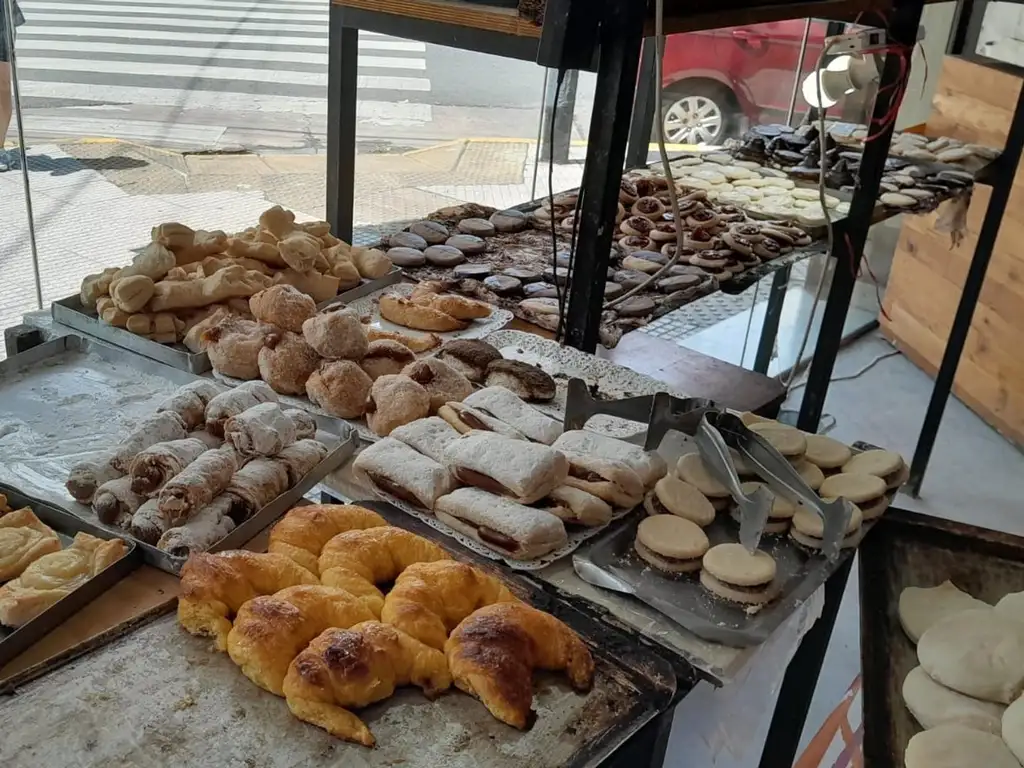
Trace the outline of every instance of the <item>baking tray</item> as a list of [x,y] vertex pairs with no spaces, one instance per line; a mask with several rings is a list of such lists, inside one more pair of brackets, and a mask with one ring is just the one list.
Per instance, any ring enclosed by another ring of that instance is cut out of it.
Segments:
[[561,618],[588,642],[596,661],[595,685],[587,696],[572,692],[561,675],[540,674],[536,677],[534,707],[539,717],[529,732],[519,732],[495,720],[476,700],[454,689],[430,703],[416,689],[402,689],[394,696],[359,712],[378,738],[373,750],[336,739],[290,715],[285,702],[251,684],[225,654],[212,652],[209,641],[183,633],[172,617],[163,618],[22,687],[0,707],[0,732],[11,735],[0,743],[0,763],[12,763],[14,756],[32,755],[31,764],[62,764],[68,754],[75,754],[81,766],[152,766],[154,754],[162,764],[291,766],[331,764],[355,768],[402,765],[407,768],[595,768],[669,705],[677,694],[675,673],[667,661],[636,645],[619,632],[527,582],[505,578],[512,589],[529,602]]
[[104,322],[92,311],[84,308],[78,295],[70,297],[53,302],[51,306],[51,313],[54,321],[62,324],[116,346],[124,348],[169,366],[196,374],[202,374],[212,369],[207,353],[194,353],[182,344],[161,344]]
[[48,503],[28,496],[6,483],[0,483],[0,492],[7,497],[9,505],[15,510],[28,505],[42,522],[51,527],[60,537],[63,549],[71,544],[75,534],[82,532],[104,539],[120,538],[126,541],[127,551],[123,557],[116,561],[30,621],[16,629],[0,626],[0,668],[13,659],[92,601],[140,565],[142,561],[139,550],[132,541],[123,536],[116,536],[94,525]]
[[909,671],[918,665],[915,646],[902,630],[898,616],[898,599],[904,587],[935,587],[948,579],[973,596],[992,604],[1009,592],[1024,591],[1024,538],[1014,535],[897,509],[890,508],[860,545],[860,597],[864,765],[881,768],[902,766],[905,747],[912,736],[922,730],[903,704],[902,683]]
[[321,309],[339,303],[349,303],[363,297],[381,290],[402,280],[404,273],[400,267],[395,266],[389,273],[378,279],[363,279],[360,285],[339,294],[333,298],[318,304],[316,308]]

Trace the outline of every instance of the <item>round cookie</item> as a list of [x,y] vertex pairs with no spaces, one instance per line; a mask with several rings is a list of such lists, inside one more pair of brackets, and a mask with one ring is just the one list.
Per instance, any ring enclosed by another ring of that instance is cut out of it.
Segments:
[[903,473],[904,467],[904,461],[898,453],[880,449],[874,449],[855,455],[844,464],[841,470],[845,473],[855,473],[873,475],[881,478],[886,481],[887,488],[893,488]]
[[[790,537],[800,544],[812,550],[820,550],[824,544],[822,538],[824,530],[823,522],[816,512],[800,504],[791,521]],[[858,506],[853,505],[853,511],[842,544],[843,548],[855,546],[859,539],[859,534],[863,519],[862,513]]]
[[695,452],[683,455],[677,462],[677,474],[679,478],[693,486],[711,501],[716,509],[724,509],[728,504],[730,497],[729,491],[711,475],[699,454]]
[[684,573],[698,570],[701,566],[701,559],[708,550],[709,542],[706,535],[700,527],[691,521],[674,515],[656,515],[643,519],[638,527],[634,545],[637,553],[641,558],[657,569],[670,573]]
[[1019,764],[1005,742],[998,736],[958,724],[945,724],[916,734],[908,741],[904,757],[905,768],[958,768],[969,765],[983,766],[987,768],[1018,768]]
[[805,459],[823,470],[840,468],[851,459],[852,451],[847,445],[827,436],[812,434],[805,434],[806,448],[804,456]]
[[819,490],[825,480],[825,476],[821,469],[816,465],[804,459],[799,459],[791,463],[808,486],[815,491]]
[[672,475],[667,475],[659,480],[654,487],[645,497],[644,506],[649,515],[674,515],[691,521],[702,527],[709,525],[715,518],[716,512],[714,507],[707,497],[694,486]]
[[764,438],[782,455],[788,458],[802,457],[806,449],[806,439],[802,432],[792,427],[776,422],[761,422],[748,425],[749,429]]
[[1016,759],[1024,764],[1024,697],[1022,697],[1009,706],[1003,715],[1001,731],[1004,740]]
[[944,724],[955,723],[997,735],[1001,733],[1001,723],[1005,709],[1003,705],[974,699],[947,688],[932,680],[921,667],[917,665],[905,678],[902,687],[902,693],[905,705],[917,721],[925,728],[933,728]]
[[770,555],[760,550],[751,554],[739,543],[724,543],[707,550],[702,562],[701,582],[704,587],[715,595],[738,603],[754,605],[768,603],[773,597],[772,583],[776,574],[776,562]]
[[872,520],[882,515],[889,505],[889,500],[886,494],[886,485],[884,480],[874,475],[849,473],[845,472],[827,477],[817,490],[822,498],[844,497],[860,507],[866,520]]
[[951,615],[967,610],[983,610],[991,607],[956,587],[953,583],[948,580],[935,587],[907,587],[900,593],[897,612],[901,626],[910,639],[916,644],[927,629]]
[[[769,512],[769,516],[764,529],[765,533],[772,534],[785,533],[789,528],[791,520],[796,511],[796,505],[784,497],[774,494],[761,482],[752,481],[742,483],[741,488],[746,495],[751,495],[760,487],[765,487],[772,496],[772,506]],[[738,507],[733,503],[731,515],[739,523],[739,514]]]

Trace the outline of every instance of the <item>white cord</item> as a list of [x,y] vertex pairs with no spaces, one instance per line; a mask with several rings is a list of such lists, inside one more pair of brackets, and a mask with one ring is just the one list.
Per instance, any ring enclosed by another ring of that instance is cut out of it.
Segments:
[[[894,349],[887,352],[881,353],[859,369],[852,373],[834,377],[830,379],[830,383],[857,379],[881,361],[900,354],[899,350]],[[805,386],[807,382],[806,379],[794,384],[790,387],[789,392],[799,389]]]

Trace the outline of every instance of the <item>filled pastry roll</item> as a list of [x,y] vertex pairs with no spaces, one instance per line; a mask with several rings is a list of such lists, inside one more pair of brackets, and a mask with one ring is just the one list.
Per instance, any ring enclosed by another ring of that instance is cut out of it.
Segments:
[[325,444],[313,439],[299,440],[282,450],[274,459],[283,465],[288,474],[289,482],[289,488],[295,486],[321,461],[328,455],[329,449]]
[[196,552],[204,552],[234,529],[235,524],[230,515],[234,499],[226,494],[221,494],[208,505],[199,510],[194,517],[181,526],[168,529],[161,535],[157,543],[157,547],[175,557],[185,558]]
[[478,390],[464,399],[464,404],[485,412],[514,428],[531,440],[548,445],[552,445],[562,432],[561,424],[526,403],[515,394],[502,386],[491,386]]
[[159,491],[167,481],[182,471],[208,449],[207,445],[201,440],[194,438],[186,438],[164,443],[159,443],[143,450],[133,459],[129,469],[132,491],[143,496],[151,496]]
[[564,451],[570,466],[566,484],[589,493],[616,507],[625,508],[632,508],[642,501],[644,494],[644,485],[639,475],[624,462],[603,458],[593,455]]
[[235,450],[228,445],[216,450],[208,450],[176,476],[166,483],[159,493],[159,511],[167,522],[165,529],[182,524],[207,505],[228,487],[241,462],[240,458]]
[[436,517],[454,529],[512,558],[519,559],[535,558],[553,551],[567,542],[567,535],[562,521],[547,511],[528,507],[502,496],[498,496],[477,488],[464,487],[438,498],[434,510]]
[[178,414],[168,411],[164,411],[146,419],[118,445],[110,461],[111,466],[123,474],[128,474],[131,462],[140,451],[158,443],[187,438],[187,431],[184,423]]
[[273,456],[296,440],[296,426],[292,418],[283,411],[277,403],[263,403],[252,407],[229,419],[224,427],[225,441],[233,446],[242,457],[249,458],[257,456]]
[[157,407],[157,412],[169,411],[179,415],[188,430],[193,430],[204,423],[207,404],[223,390],[214,383],[206,379],[202,379],[183,386],[177,390]]
[[106,482],[98,488],[93,499],[93,509],[101,522],[127,528],[130,524],[132,516],[145,501],[145,497],[134,492],[131,487],[132,480],[129,475]]
[[416,506],[432,509],[437,498],[449,492],[457,486],[455,480],[443,465],[421,454],[399,440],[389,437],[380,440],[364,449],[354,460],[354,472],[385,492]]
[[169,529],[170,525],[160,511],[158,500],[154,498],[148,500],[136,510],[132,517],[128,529],[132,536],[139,540],[151,545],[156,545],[164,532]]
[[457,430],[442,418],[435,416],[418,420],[406,425],[399,427],[392,431],[391,436],[409,446],[419,453],[439,463],[443,463],[443,453],[446,446],[459,438],[460,434]]
[[565,484],[569,469],[569,462],[561,453],[543,445],[509,438],[489,432],[473,431],[448,445],[445,450],[445,464],[453,475],[462,483],[475,486],[494,493],[511,497],[525,505],[540,500],[558,486]]
[[113,467],[111,461],[115,453],[111,452],[94,461],[84,461],[72,467],[65,485],[66,489],[76,501],[85,504],[91,504],[98,488],[109,481],[122,477],[125,473]]
[[231,516],[237,524],[251,517],[289,488],[289,475],[284,463],[274,458],[261,457],[250,461],[234,473],[226,487],[225,494],[232,498]]
[[538,503],[538,507],[556,516],[565,523],[590,527],[597,527],[605,525],[611,520],[613,513],[612,507],[602,499],[576,487],[564,485],[556,488],[546,497]]
[[267,384],[261,381],[250,381],[226,392],[220,394],[210,400],[207,406],[205,414],[206,430],[218,437],[223,437],[223,428],[228,419],[259,403],[277,402],[277,395]]
[[450,402],[438,409],[438,415],[460,433],[464,434],[474,430],[491,432],[515,439],[524,440],[528,439],[523,433],[513,427],[483,411],[459,402]]
[[607,459],[621,461],[631,468],[640,476],[645,488],[649,488],[667,473],[667,463],[656,451],[646,451],[640,447],[617,439],[586,430],[573,430],[564,433],[552,444],[555,449]]
[[315,438],[317,430],[317,423],[314,417],[308,412],[298,409],[286,409],[284,412],[292,421],[296,431],[295,441],[307,439]]

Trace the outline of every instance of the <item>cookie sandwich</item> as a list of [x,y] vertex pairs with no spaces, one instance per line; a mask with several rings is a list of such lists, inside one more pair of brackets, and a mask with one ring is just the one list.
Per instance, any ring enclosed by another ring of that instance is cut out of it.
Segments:
[[644,497],[644,507],[649,516],[674,515],[695,523],[702,528],[714,522],[716,514],[715,508],[705,495],[694,486],[672,475],[666,475],[657,482],[654,488]]
[[687,573],[700,570],[702,558],[708,550],[709,542],[706,535],[700,527],[691,521],[674,515],[656,515],[643,519],[638,527],[634,547],[639,557],[656,569],[668,573]]
[[776,561],[767,553],[759,550],[751,554],[740,543],[726,543],[710,548],[703,557],[700,579],[702,585],[712,594],[733,602],[749,605],[759,605],[769,603],[778,593],[774,580],[776,575]]
[[[823,540],[824,525],[820,516],[814,511],[802,505],[799,505],[793,517],[789,534],[792,539],[808,549],[815,551],[821,551],[824,545]],[[854,547],[858,543],[863,519],[861,510],[853,504],[853,513],[848,524],[842,544],[842,548]]]
[[842,472],[849,473],[874,475],[885,481],[887,490],[894,490],[904,483],[908,479],[909,471],[901,456],[897,453],[885,450],[877,449],[866,451],[858,454],[849,459],[842,467]]
[[714,478],[699,453],[686,453],[678,460],[676,470],[678,477],[685,482],[693,486],[708,499],[716,510],[726,510],[731,502],[731,496],[727,488]]
[[819,494],[822,498],[844,497],[856,505],[862,510],[864,520],[872,520],[881,516],[890,504],[885,481],[881,478],[874,475],[844,472],[825,479],[818,490]]
[[[764,533],[771,534],[785,533],[790,528],[790,523],[796,511],[796,505],[784,497],[774,494],[771,490],[767,489],[772,496],[772,506],[769,512],[769,516],[764,529]],[[767,487],[758,482],[746,482],[741,485],[744,494],[748,496],[752,494],[760,487]],[[737,523],[741,522],[738,505],[731,499],[730,515]]]

